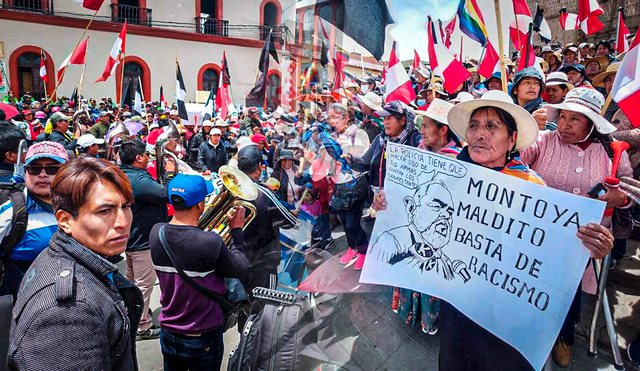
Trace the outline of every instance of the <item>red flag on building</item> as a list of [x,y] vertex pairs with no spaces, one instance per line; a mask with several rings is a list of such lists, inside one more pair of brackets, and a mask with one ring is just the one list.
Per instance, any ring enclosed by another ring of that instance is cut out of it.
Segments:
[[630,48],[629,46],[627,38],[630,34],[630,33],[624,22],[624,18],[623,8],[620,6],[618,15],[617,32],[616,40],[615,49],[617,53],[622,53]]
[[104,1],[105,0],[72,0],[83,7],[87,9],[96,11],[100,9]]
[[386,90],[388,93],[385,102],[398,100],[408,104],[416,98],[416,96],[409,78],[397,54],[396,43],[395,40],[393,43],[389,61],[389,66],[386,78]]
[[[623,59],[616,75],[611,92],[613,99],[627,116],[634,127],[640,127],[640,110],[637,108],[640,107],[640,37],[636,36],[628,52]],[[638,31],[640,32],[640,26]]]
[[579,0],[578,13],[578,17],[580,24],[580,28],[584,31],[586,35],[590,35],[599,31],[603,29],[604,25],[598,18],[598,16],[604,14],[604,10],[600,6],[596,0]]
[[60,67],[57,72],[57,77],[58,85],[61,84],[64,73],[67,66],[72,64],[79,65],[85,64],[86,60],[86,53],[89,37],[87,37],[83,42],[79,44],[76,48],[65,60]]
[[102,74],[96,81],[96,83],[99,82],[106,81],[109,77],[115,73],[117,65],[120,64],[124,55],[125,51],[126,38],[127,20],[125,19],[124,25],[119,35],[110,52],[106,65]]
[[228,88],[230,84],[229,80],[225,78],[226,71],[228,71],[227,67],[226,52],[223,52],[223,57],[220,75],[218,89],[215,101],[215,105],[216,113],[219,109],[220,113],[219,118],[226,119],[228,113],[229,97],[228,92]]
[[437,40],[435,26],[429,15],[428,20],[428,41],[429,63],[434,72],[434,75],[442,77],[444,87],[449,93],[453,93],[457,87],[461,85],[471,74],[450,52],[442,43]]
[[499,63],[499,56],[493,47],[490,41],[487,39],[487,44],[484,56],[478,68],[478,74],[486,78],[490,78],[494,71],[497,63]]
[[48,79],[46,67],[46,57],[43,49],[41,49],[41,62],[39,74],[41,79],[46,83],[48,83]]

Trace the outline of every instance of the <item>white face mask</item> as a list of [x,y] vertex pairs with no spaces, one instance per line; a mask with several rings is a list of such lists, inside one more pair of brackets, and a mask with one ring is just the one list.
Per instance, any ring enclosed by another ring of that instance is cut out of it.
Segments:
[[362,87],[361,85],[361,90],[363,95],[368,93],[369,92],[369,88],[368,85],[363,85]]

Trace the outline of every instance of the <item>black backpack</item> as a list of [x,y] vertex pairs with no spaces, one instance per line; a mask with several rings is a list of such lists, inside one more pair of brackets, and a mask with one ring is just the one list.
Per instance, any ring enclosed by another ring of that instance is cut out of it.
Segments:
[[23,237],[26,231],[28,219],[28,215],[26,212],[26,201],[24,193],[25,183],[0,182],[0,205],[4,204],[6,201],[11,200],[13,208],[12,224],[10,233],[5,236],[0,243],[0,249],[4,254],[0,261],[0,285],[4,275],[4,268],[15,246]]

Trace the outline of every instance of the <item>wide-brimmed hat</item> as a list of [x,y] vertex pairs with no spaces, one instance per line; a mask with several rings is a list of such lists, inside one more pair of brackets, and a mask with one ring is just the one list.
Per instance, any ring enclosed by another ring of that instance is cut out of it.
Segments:
[[445,101],[437,98],[431,102],[426,111],[414,110],[413,112],[418,115],[431,118],[432,119],[443,124],[448,124],[447,120],[447,116],[449,112],[454,106],[454,104]]
[[563,85],[567,86],[568,90],[570,90],[574,89],[574,85],[568,81],[568,79],[567,75],[563,72],[551,72],[547,77],[545,82],[546,86],[552,86]]
[[358,89],[359,87],[359,85],[352,81],[349,81],[345,83],[344,86],[345,89],[354,88]]
[[369,92],[363,96],[358,96],[363,103],[370,108],[376,111],[381,110],[382,110],[382,98],[378,95],[373,92]]
[[228,123],[224,120],[220,118],[217,118],[215,121],[214,126],[219,127],[226,127],[230,126],[230,123]]
[[462,91],[457,94],[456,98],[453,99],[448,102],[455,104],[456,104],[473,100],[475,99],[472,94],[467,92]]
[[562,55],[556,51],[554,51],[544,57],[545,61],[551,65],[550,59],[553,55],[554,56],[557,58],[558,62],[561,62],[562,60]]
[[619,68],[621,63],[619,62],[615,62],[607,67],[606,71],[596,75],[592,82],[592,85],[596,87],[605,88],[605,81],[608,76],[616,74]]
[[565,47],[562,52],[563,55],[566,54],[567,51],[571,51],[575,53],[579,52],[578,51],[578,48],[572,43],[568,43]]
[[431,74],[427,68],[423,66],[421,66],[414,70],[417,72],[421,75],[426,78],[430,78]]
[[[438,95],[441,95],[445,97],[448,97],[449,95],[445,90],[441,81],[440,80],[436,80],[433,84],[433,88]],[[432,95],[432,88],[430,85],[430,87],[426,89],[422,89],[419,93],[420,96],[426,99],[427,99],[428,96]]]
[[562,103],[556,104],[550,104],[545,106],[547,113],[547,120],[551,122],[557,121],[559,114],[561,110],[566,110],[583,114],[593,122],[597,131],[602,134],[609,134],[616,131],[616,127],[604,118],[600,113],[605,102],[604,96],[595,89],[580,87],[569,92]]
[[610,63],[608,58],[606,57],[595,57],[591,58],[588,58],[579,63],[586,67],[587,65],[588,64],[594,61],[598,62],[600,66],[600,71],[604,71],[608,67]]
[[503,110],[510,114],[515,120],[518,134],[516,144],[514,149],[519,150],[523,149],[533,144],[538,139],[538,126],[534,118],[523,108],[513,103],[512,98],[506,93],[500,90],[493,90],[485,93],[481,98],[466,102],[460,103],[450,110],[447,119],[450,127],[455,134],[466,142],[466,133],[472,113],[477,109],[483,107],[495,107]]

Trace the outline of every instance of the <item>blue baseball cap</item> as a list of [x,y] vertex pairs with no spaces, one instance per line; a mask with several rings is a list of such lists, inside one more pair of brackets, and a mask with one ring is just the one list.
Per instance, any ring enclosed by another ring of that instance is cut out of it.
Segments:
[[168,189],[168,193],[170,200],[172,195],[180,196],[184,200],[186,207],[191,207],[199,203],[205,199],[207,195],[213,192],[214,188],[212,184],[199,175],[194,175],[178,174],[169,182]]

